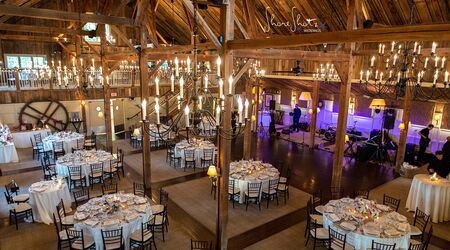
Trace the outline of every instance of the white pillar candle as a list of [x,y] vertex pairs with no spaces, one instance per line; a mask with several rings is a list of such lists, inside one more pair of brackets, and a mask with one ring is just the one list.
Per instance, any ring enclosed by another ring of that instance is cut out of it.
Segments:
[[223,81],[221,77],[219,80],[219,96],[222,97],[223,95]]
[[429,59],[428,56],[425,60],[424,67],[426,70],[428,63]]
[[432,47],[431,52],[434,53],[436,52],[437,43],[433,42],[432,45]]
[[244,118],[247,119],[248,119],[248,113],[249,103],[248,99],[246,99],[244,105],[245,109],[244,114]]
[[147,113],[146,110],[147,103],[146,99],[143,99],[142,104],[142,116],[143,120],[146,120]]
[[156,96],[159,96],[160,92],[159,94],[159,78],[157,77],[155,77],[155,84],[156,92]]
[[75,57],[72,57],[72,64],[74,68],[75,66]]
[[413,52],[416,53],[418,43],[416,42],[414,42],[414,47]]
[[220,105],[217,105],[216,108],[216,114],[215,118],[216,126],[219,126],[220,124],[220,111],[221,113]]
[[200,111],[202,108],[202,96],[199,96],[199,106],[198,104]]
[[447,70],[445,73],[444,81],[447,82],[448,82],[449,77],[449,73]]
[[174,92],[174,81],[175,79],[173,74],[172,73],[170,78],[171,84],[171,92]]
[[217,67],[217,76],[220,77],[221,75],[221,60],[220,56],[219,56],[216,61]]
[[395,44],[394,40],[391,44],[391,52],[395,51],[394,50]]
[[440,58],[439,57],[435,57],[435,68],[439,67],[438,66],[438,63]]
[[368,69],[366,72],[366,81],[369,81],[370,72]]
[[373,67],[374,66],[375,56],[372,56],[371,61],[371,62],[370,66]]
[[160,124],[160,112],[159,99],[157,98],[155,98],[155,105],[156,119],[156,123],[159,124]]
[[178,77],[179,75],[179,62],[177,56],[175,59],[175,76]]
[[185,113],[186,127],[190,127],[189,124],[190,126],[189,121],[189,111],[190,113],[189,107],[187,104],[184,110]]
[[420,55],[421,53],[421,45],[419,45],[418,48],[417,54]]
[[394,55],[393,66],[395,66],[397,59],[397,55],[398,54]]
[[83,67],[83,60],[84,59],[80,58],[80,66]]
[[444,57],[443,56],[441,63],[441,68],[443,69],[445,65],[446,58]]
[[402,73],[398,72],[397,81],[398,82],[400,82],[401,74]]
[[[191,61],[189,57],[187,59],[187,73],[190,73],[190,67]],[[195,64],[194,67],[196,66]]]
[[208,79],[209,81],[207,73],[204,78],[204,85],[205,91],[207,91],[208,85]]
[[361,69],[360,74],[360,81],[362,81],[363,77],[363,71]]
[[184,94],[184,80],[182,76],[179,81],[180,89],[180,97],[183,98]]
[[383,72],[381,72],[380,75],[380,83],[383,79]]
[[241,97],[239,95],[238,100],[238,120],[239,118],[238,122],[241,123],[242,123],[243,113],[243,105]]
[[106,76],[106,84],[109,85],[109,76]]
[[233,78],[231,74],[228,79],[229,95],[232,95],[233,83]]

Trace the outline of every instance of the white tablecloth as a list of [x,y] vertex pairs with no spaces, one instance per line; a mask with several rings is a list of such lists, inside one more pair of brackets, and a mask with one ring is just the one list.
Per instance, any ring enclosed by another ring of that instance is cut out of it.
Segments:
[[195,141],[193,138],[190,144],[185,141],[180,142],[175,145],[175,157],[181,157],[181,167],[184,168],[185,166],[185,155],[184,150],[187,149],[194,149],[195,151],[195,163],[196,167],[201,167],[201,159],[204,155],[204,149],[212,149],[212,158],[214,161],[215,153],[215,145],[210,142],[206,141]]
[[19,161],[18,155],[14,143],[9,143],[1,145],[0,146],[0,163],[4,163],[17,162]]
[[[77,148],[77,140],[80,139],[84,138],[84,136],[80,134],[76,133],[71,133],[71,136],[67,136],[61,137],[56,134],[47,137],[43,139],[44,151],[49,151],[53,150],[53,142],[56,141],[63,141],[63,146],[66,153],[70,153],[72,152],[72,148]],[[62,133],[66,133],[64,132],[59,132]]]
[[418,208],[431,216],[431,222],[438,223],[450,220],[450,181],[441,177],[436,181],[431,181],[429,175],[423,174],[419,174],[414,176],[410,189],[406,203],[406,207],[408,211],[414,211],[418,206]]
[[63,157],[56,161],[55,172],[60,176],[69,177],[69,166],[76,165],[81,165],[82,172],[86,177],[86,185],[90,186],[89,185],[89,175],[91,172],[90,164],[99,162],[103,162],[103,169],[109,168],[110,164],[110,160],[114,158],[111,154],[102,150],[94,151],[96,150],[81,150],[83,151],[78,151],[73,154],[71,153],[67,154]]
[[[129,240],[131,233],[141,229],[141,223],[148,221],[152,214],[150,203],[148,202],[142,203],[145,207],[145,212],[136,213],[140,216],[135,219],[129,221],[124,218],[124,213],[121,206],[117,212],[107,213],[102,213],[102,209],[110,209],[107,205],[101,203],[105,200],[114,197],[128,197],[127,200],[145,199],[142,197],[135,196],[132,194],[117,194],[115,195],[106,195],[102,197],[89,200],[89,202],[77,208],[77,211],[74,216],[75,219],[79,218],[78,213],[87,211],[88,216],[85,220],[79,221],[75,224],[75,228],[79,230],[83,229],[84,232],[92,235],[96,244],[96,250],[103,250],[102,237],[101,230],[109,230],[123,228],[124,245],[126,250],[129,250]],[[114,219],[119,219],[119,224],[110,226],[104,225],[105,222]],[[133,209],[139,205],[128,204],[128,211],[132,211],[137,212]],[[89,220],[99,221],[93,226],[86,223]],[[101,207],[97,204],[102,204]]]
[[41,129],[39,130],[33,130],[17,132],[12,133],[14,144],[15,142],[16,148],[28,148],[32,147],[30,140],[30,138],[34,141],[34,135],[37,134],[41,134],[41,137],[44,138],[46,137],[48,132],[51,130],[47,129]]
[[44,181],[35,183],[29,188],[30,198],[29,202],[33,209],[33,214],[36,221],[44,223],[49,224],[53,223],[53,219],[52,215],[53,213],[57,214],[56,206],[61,200],[63,200],[66,212],[71,212],[71,204],[72,202],[70,193],[68,187],[64,182],[60,185],[55,181],[51,181]]
[[[333,208],[333,214],[339,215],[339,220],[334,223],[330,217],[331,213],[325,212],[323,215],[323,222],[324,228],[328,229],[331,226],[334,230],[347,235],[347,243],[353,246],[357,250],[363,250],[370,249],[373,240],[376,242],[384,244],[396,244],[396,249],[402,248],[403,249],[409,249],[410,229],[409,223],[406,230],[397,236],[387,236],[385,232],[389,229],[395,228],[399,221],[396,220],[397,216],[403,218],[402,223],[408,223],[406,217],[400,215],[396,212],[392,212],[380,213],[379,218],[374,220],[377,222],[369,222],[380,227],[380,236],[365,234],[363,228],[365,226],[360,226],[355,222],[351,222],[351,217],[349,217],[351,223],[356,224],[356,229],[353,231],[346,230],[340,225],[345,219],[343,220],[345,208],[343,207],[341,202],[349,202],[351,205],[355,200],[348,198],[344,198],[340,200],[333,200],[325,205],[325,209],[329,209],[327,207]],[[349,216],[350,212],[346,214]],[[361,199],[367,202],[367,200]]]
[[240,192],[239,203],[243,203],[245,200],[245,193],[248,189],[248,183],[257,183],[262,182],[261,187],[260,196],[263,189],[268,189],[270,180],[279,179],[279,171],[269,163],[263,163],[259,161],[239,161],[230,163],[230,174],[229,181],[235,180],[235,188],[239,188]]

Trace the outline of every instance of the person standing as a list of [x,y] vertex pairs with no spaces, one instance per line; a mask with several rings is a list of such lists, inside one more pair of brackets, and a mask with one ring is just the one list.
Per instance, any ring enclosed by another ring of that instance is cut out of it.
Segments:
[[443,157],[442,158],[443,162],[446,163],[450,164],[450,137],[449,135],[446,139],[448,140],[444,143],[442,150]]
[[294,109],[293,112],[293,129],[297,131],[295,132],[299,132],[300,126],[299,122],[301,117],[301,111],[299,107],[298,108],[298,104],[296,104]]
[[431,140],[430,141],[429,135],[430,131],[434,128],[434,125],[433,124],[429,124],[427,127],[419,131],[420,138],[419,145],[418,159],[419,161],[423,161],[424,154]]

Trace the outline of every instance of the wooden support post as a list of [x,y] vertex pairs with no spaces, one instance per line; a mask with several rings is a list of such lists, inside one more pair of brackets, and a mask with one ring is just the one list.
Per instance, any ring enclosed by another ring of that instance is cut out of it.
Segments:
[[[220,199],[219,204],[220,205],[217,216],[218,216],[218,231],[216,237],[216,250],[221,249],[226,250],[228,241],[227,233],[228,215],[228,198],[229,168],[231,160],[231,140],[227,140],[226,138],[220,138],[220,162],[221,176],[219,185],[222,191],[218,199]],[[230,40],[234,39],[234,24],[233,20],[234,16],[234,0],[230,0],[228,4],[221,7],[220,12],[221,34],[223,35],[225,43]],[[229,85],[228,87],[229,82],[225,79],[224,84],[224,93],[226,93],[225,100],[225,109],[222,120],[222,126],[225,131],[231,131],[231,111],[233,107],[233,93],[228,93]],[[221,49],[221,57],[224,63],[222,65],[223,78],[226,79],[233,73],[233,57],[230,50],[227,50],[226,46],[219,46]]]
[[84,134],[88,135],[87,128],[87,124],[86,107],[86,102],[83,96],[83,99],[80,101],[84,102],[84,104],[82,103],[80,104],[81,108],[81,114],[82,118],[81,118],[83,122],[83,130]]
[[251,142],[252,138],[251,127],[252,122],[251,119],[252,114],[251,110],[253,110],[252,99],[252,86],[250,82],[246,82],[245,93],[245,97],[249,102],[249,106],[248,108],[250,116],[248,122],[247,120],[246,126],[244,131],[243,146],[243,158],[248,161],[251,157]]
[[255,130],[258,134],[259,122],[259,118],[260,96],[260,83],[261,81],[259,77],[257,77],[256,80],[256,91],[255,96],[256,94],[255,112]]
[[21,89],[20,83],[19,70],[18,68],[15,68],[14,73],[16,87],[16,91],[20,91]]
[[[347,126],[347,121],[349,104],[349,100],[351,92],[351,82],[353,74],[354,62],[352,54],[355,44],[353,43],[346,43],[345,45],[350,51],[349,61],[336,64],[336,69],[341,80],[339,96],[339,106],[338,121],[336,133],[336,138],[333,162],[332,181],[331,186],[336,187],[341,187],[341,182],[342,170],[344,157],[345,145],[345,138]],[[348,0],[348,9],[347,30],[353,30],[356,24],[355,9],[355,2],[360,0]]]
[[310,149],[314,149],[315,145],[315,135],[317,123],[317,117],[318,111],[317,113],[319,95],[320,83],[320,82],[316,80],[313,82],[312,101],[312,110],[310,128],[310,140],[309,147]]
[[[148,72],[147,59],[143,50],[147,45],[147,38],[146,27],[142,24],[140,31],[140,40],[142,48],[141,52],[139,54],[140,79],[141,95],[141,101],[146,100],[148,104],[149,94]],[[150,137],[145,131],[143,122],[141,126],[142,136],[142,144],[143,166],[143,181],[145,186],[148,194],[151,198],[151,158]],[[142,114],[142,107],[141,112]]]
[[99,28],[101,39],[101,55],[102,75],[103,79],[104,103],[104,117],[105,121],[106,143],[106,148],[112,150],[112,140],[113,134],[112,127],[113,125],[111,115],[111,104],[110,106],[111,98],[110,87],[107,83],[106,78],[109,74],[108,64],[104,58],[106,42],[105,25],[100,23]]
[[403,101],[403,109],[402,122],[404,125],[404,129],[400,130],[400,135],[399,139],[395,166],[397,170],[400,168],[403,163],[405,155],[406,146],[407,140],[407,136],[409,128],[410,116],[411,111],[412,91],[413,91],[409,85],[406,89],[405,94]]

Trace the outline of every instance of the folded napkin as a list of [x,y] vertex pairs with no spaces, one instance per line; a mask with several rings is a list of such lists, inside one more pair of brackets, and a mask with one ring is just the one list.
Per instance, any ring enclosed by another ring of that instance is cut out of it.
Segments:
[[408,223],[399,223],[397,226],[397,230],[402,231],[400,232],[404,232],[408,231],[409,225]]
[[374,225],[366,224],[368,225],[363,226],[363,230],[364,234],[369,235],[379,236],[380,234],[380,232],[379,228]]
[[345,222],[343,222],[339,225],[344,229],[351,231],[352,231],[356,230],[356,226],[352,223],[344,221]]
[[325,205],[325,212],[330,213],[332,213],[334,210],[335,209],[331,206],[327,205],[326,207]]
[[396,213],[396,217],[397,221],[402,222],[406,222],[407,220],[408,219],[404,216],[398,213]]
[[139,215],[135,213],[130,213],[132,214],[128,214],[125,219],[129,222],[131,222],[131,221],[136,219],[140,217]]
[[121,222],[117,219],[108,219],[102,222],[103,226],[112,226],[117,225]]
[[98,220],[88,219],[84,221],[84,225],[85,224],[92,227],[96,225],[96,223],[97,225],[99,221]]
[[143,197],[136,197],[134,200],[136,204],[142,204],[146,202],[147,200]]
[[146,211],[147,206],[145,205],[138,205],[140,206],[136,206],[135,209],[137,211],[143,213],[147,212]]
[[376,207],[381,210],[384,211],[389,211],[390,209],[390,207],[382,204],[376,204]]
[[83,220],[87,218],[88,216],[88,214],[81,212],[77,212],[74,214],[74,218],[77,220]]
[[332,222],[336,222],[340,220],[340,217],[337,215],[333,213],[332,213],[328,215],[330,219]]
[[386,229],[384,232],[386,235],[391,237],[392,236],[396,236],[400,235],[400,231],[399,233],[396,229],[392,228],[393,229]]

